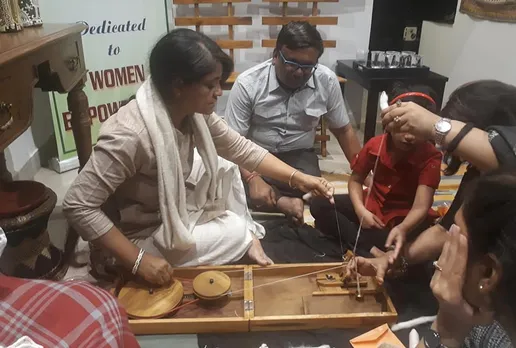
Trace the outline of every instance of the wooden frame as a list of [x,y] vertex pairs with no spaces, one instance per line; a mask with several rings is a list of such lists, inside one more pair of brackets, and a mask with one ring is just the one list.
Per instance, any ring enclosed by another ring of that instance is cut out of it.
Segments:
[[[194,17],[175,17],[175,26],[195,26],[196,31],[201,31],[201,26],[228,25],[228,39],[217,40],[217,42],[221,48],[229,50],[229,53],[232,59],[234,59],[234,49],[248,49],[253,47],[253,40],[235,40],[234,35],[234,25],[252,25],[252,17],[235,17],[233,3],[243,3],[252,1],[250,0],[173,0],[173,3],[177,5],[194,5]],[[199,4],[227,4],[227,16],[200,16]]]
[[[172,318],[128,320],[132,330],[136,335],[224,332],[272,331],[329,328],[350,328],[367,327],[396,322],[397,314],[392,302],[385,290],[377,285],[372,278],[368,280],[368,287],[361,289],[365,300],[361,302],[355,299],[355,288],[346,289],[335,287],[328,290],[317,283],[317,272],[340,267],[341,263],[325,263],[321,264],[304,264],[274,265],[264,268],[257,266],[230,266],[183,268],[175,269],[175,275],[179,278],[191,278],[207,270],[215,270],[226,272],[232,279],[232,294],[225,307],[210,309],[215,312],[206,312],[205,307],[198,310],[210,314],[205,317],[195,317],[196,309],[192,309],[188,312],[182,312],[188,307],[182,307]],[[322,290],[333,293],[322,294]],[[343,312],[345,308],[350,308],[347,313]]]

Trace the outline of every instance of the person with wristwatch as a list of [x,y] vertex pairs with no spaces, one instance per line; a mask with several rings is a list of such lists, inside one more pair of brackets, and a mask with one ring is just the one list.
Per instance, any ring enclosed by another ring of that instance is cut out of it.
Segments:
[[[380,258],[355,258],[361,275],[375,275],[381,282],[399,256],[405,264],[411,265],[434,260],[438,258],[449,235],[447,232],[451,227],[469,189],[470,182],[479,177],[480,173],[499,168],[516,168],[516,102],[516,87],[498,81],[486,80],[467,84],[459,88],[450,95],[449,100],[441,112],[441,117],[413,103],[403,103],[399,106],[392,106],[382,113],[382,122],[387,131],[407,132],[424,139],[433,140],[445,153],[449,160],[445,174],[452,175],[464,161],[469,163],[468,169],[462,179],[459,189],[449,210],[441,221],[421,234],[413,243],[408,244],[398,256],[391,252]],[[490,327],[481,332],[492,334],[494,329]],[[350,265],[349,272],[353,273],[354,265]],[[500,336],[501,329],[496,329],[496,335]],[[483,333],[477,335],[483,338]]]

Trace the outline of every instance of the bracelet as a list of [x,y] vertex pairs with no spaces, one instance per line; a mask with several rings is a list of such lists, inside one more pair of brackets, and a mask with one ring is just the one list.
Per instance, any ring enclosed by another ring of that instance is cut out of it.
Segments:
[[259,177],[261,175],[255,172],[254,172],[251,174],[245,179],[247,184],[249,184],[251,180],[255,178],[255,177]]
[[145,251],[142,247],[139,252],[138,256],[135,262],[132,270],[132,274],[134,275],[136,274],[139,267],[142,259],[145,252]]
[[471,130],[474,127],[472,123],[468,123],[464,125],[464,126],[450,143],[446,149],[446,151],[450,153],[454,152],[459,144],[463,139]]
[[294,176],[298,171],[299,170],[294,170],[290,176],[288,183],[290,188],[295,188],[292,185],[292,180]]

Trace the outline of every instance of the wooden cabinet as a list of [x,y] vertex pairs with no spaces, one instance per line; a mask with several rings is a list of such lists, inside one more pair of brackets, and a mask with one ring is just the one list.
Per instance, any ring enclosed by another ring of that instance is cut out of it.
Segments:
[[81,32],[87,27],[82,24],[46,24],[41,27],[27,28],[18,33],[0,34],[0,153],[29,127],[34,117],[33,108],[33,91],[35,87],[43,90],[69,94],[68,99],[69,108],[72,114],[72,124],[80,165],[84,166],[91,152],[91,124],[88,114],[88,103],[86,95],[82,90],[86,79],[87,70],[85,66]]

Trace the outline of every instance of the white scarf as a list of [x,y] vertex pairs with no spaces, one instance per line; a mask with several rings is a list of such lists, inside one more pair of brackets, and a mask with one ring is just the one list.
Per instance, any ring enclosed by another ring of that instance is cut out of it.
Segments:
[[218,201],[217,188],[217,178],[218,156],[209,129],[202,114],[196,114],[189,116],[197,149],[202,159],[206,172],[204,178],[196,184],[194,201],[197,209],[194,213],[189,213],[187,198],[181,163],[174,126],[163,101],[150,78],[137,91],[136,99],[142,119],[146,125],[155,154],[157,165],[159,200],[162,223],[154,235],[154,240],[158,247],[168,250],[187,250],[196,245],[191,232],[204,212],[217,210],[222,203]]

